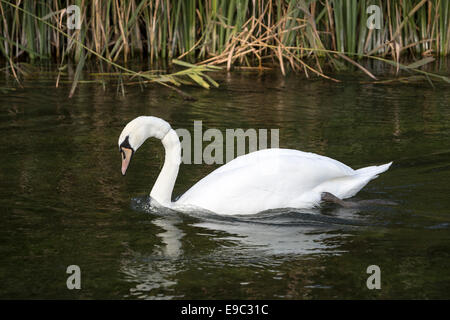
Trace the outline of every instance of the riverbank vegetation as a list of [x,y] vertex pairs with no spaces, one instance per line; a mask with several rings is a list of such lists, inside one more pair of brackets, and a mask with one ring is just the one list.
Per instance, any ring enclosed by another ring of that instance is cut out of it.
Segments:
[[[20,82],[21,63],[40,60],[49,60],[58,63],[62,73],[68,62],[76,65],[73,90],[87,61],[95,61],[109,69],[98,74],[119,74],[123,77],[158,83],[174,88],[183,83],[194,83],[207,88],[211,85],[218,85],[204,72],[216,70],[215,66],[221,66],[229,70],[235,67],[258,70],[277,67],[283,75],[290,71],[339,81],[328,74],[344,69],[349,64],[355,66],[375,81],[377,77],[360,63],[360,59],[374,59],[393,64],[396,68],[418,73],[425,78],[449,81],[446,77],[421,70],[422,66],[434,60],[435,56],[444,56],[450,54],[450,2],[446,0],[427,0],[415,1],[393,0],[207,0],[75,0],[69,3],[80,7],[80,29],[70,29],[67,25],[68,13],[66,1],[0,0],[0,54],[6,63],[5,69]],[[147,60],[149,68],[166,63],[182,64],[186,69],[172,73],[138,72],[126,67],[128,62],[138,58]],[[408,57],[413,63],[401,64],[400,57]]]

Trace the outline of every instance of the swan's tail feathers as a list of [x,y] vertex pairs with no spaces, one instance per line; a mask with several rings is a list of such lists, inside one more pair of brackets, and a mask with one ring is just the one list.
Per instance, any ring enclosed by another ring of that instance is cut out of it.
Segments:
[[355,170],[355,174],[336,178],[327,181],[321,184],[313,190],[320,195],[324,192],[328,192],[340,199],[344,199],[352,197],[356,194],[366,185],[372,180],[378,177],[378,175],[388,170],[392,163],[392,162],[386,164],[378,166],[372,166],[359,169]]
[[363,168],[356,170],[355,171],[358,176],[364,176],[371,177],[370,181],[371,180],[377,178],[379,174],[383,173],[383,172],[387,171],[392,164],[394,162],[389,163],[377,166],[372,166]]

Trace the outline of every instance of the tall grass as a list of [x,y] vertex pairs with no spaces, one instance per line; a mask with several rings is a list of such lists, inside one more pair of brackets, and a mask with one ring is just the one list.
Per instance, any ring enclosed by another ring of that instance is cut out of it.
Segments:
[[[398,62],[401,55],[408,55],[420,59],[432,55],[447,55],[450,51],[450,5],[448,0],[422,0],[418,1],[392,0],[129,0],[76,0],[70,1],[0,0],[0,53],[13,68],[16,62],[23,60],[52,59],[60,63],[70,60],[77,62],[81,70],[86,59],[103,59],[107,62],[125,62],[137,57],[147,57],[152,64],[179,58],[191,63],[212,64],[226,64],[229,70],[233,65],[251,68],[277,64],[284,75],[288,66],[307,75],[314,74],[326,77],[322,67],[326,64],[339,69],[343,59],[362,68],[355,60],[364,57],[377,57]],[[81,9],[82,22],[80,30],[67,30],[67,2],[78,5]],[[367,7],[373,4],[379,6],[382,14],[381,29],[370,29],[365,25],[368,18]]]

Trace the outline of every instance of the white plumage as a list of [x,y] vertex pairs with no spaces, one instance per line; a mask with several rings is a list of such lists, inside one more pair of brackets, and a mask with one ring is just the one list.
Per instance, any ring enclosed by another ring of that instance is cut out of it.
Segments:
[[[254,152],[238,157],[207,175],[188,190],[175,202],[171,201],[172,190],[176,179],[181,158],[181,149],[179,140],[176,134],[164,120],[154,117],[139,117],[128,124],[119,138],[119,148],[127,135],[134,152],[148,137],[157,137],[162,140],[166,152],[164,166],[151,192],[150,196],[160,204],[178,210],[188,210],[194,208],[205,209],[221,215],[244,214],[254,214],[268,209],[287,208],[310,208],[320,204],[322,192],[329,192],[341,199],[352,197],[370,181],[389,168],[392,162],[381,166],[373,166],[355,170],[336,160],[316,154],[287,149],[267,149]],[[138,133],[138,139],[134,136],[134,132]]]

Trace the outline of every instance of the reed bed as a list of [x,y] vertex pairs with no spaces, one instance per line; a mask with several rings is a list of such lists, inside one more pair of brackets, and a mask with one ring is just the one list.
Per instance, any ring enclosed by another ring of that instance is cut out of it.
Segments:
[[[211,65],[226,65],[228,70],[235,66],[259,69],[276,66],[285,75],[288,69],[309,75],[316,75],[338,81],[326,75],[325,68],[339,70],[349,63],[355,65],[373,79],[377,78],[357,61],[362,58],[374,58],[387,62],[393,62],[397,69],[416,71],[423,65],[432,61],[430,57],[448,55],[450,51],[450,2],[446,0],[422,0],[418,1],[394,0],[184,0],[80,0],[68,1],[81,9],[81,29],[67,29],[67,1],[56,0],[41,1],[27,0],[0,0],[0,54],[10,66],[8,70],[18,79],[20,61],[51,59],[64,66],[67,62],[72,61],[77,64],[78,75],[83,69],[86,60],[102,61],[122,72],[141,78],[145,81],[157,81],[176,86],[183,83],[179,75],[148,79],[148,74],[132,71],[122,65],[135,58],[146,58],[152,64],[184,60],[190,65],[184,64],[183,78],[208,88],[212,79],[204,77],[204,71],[212,71]],[[367,21],[372,13],[367,11],[370,5],[376,5],[380,10],[382,20],[378,29],[367,28]],[[411,57],[417,61],[407,66],[399,63],[401,55]],[[203,69],[193,67],[193,63],[201,65]]]

